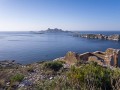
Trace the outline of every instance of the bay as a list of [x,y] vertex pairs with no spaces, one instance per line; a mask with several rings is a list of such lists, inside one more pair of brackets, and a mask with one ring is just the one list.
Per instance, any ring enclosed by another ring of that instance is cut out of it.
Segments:
[[[24,64],[26,64],[39,61],[43,61],[52,60],[59,57],[65,56],[65,54],[69,51],[71,51],[79,53],[89,52],[100,51],[104,51],[108,48],[111,48],[120,49],[120,42],[114,41],[104,40],[92,39],[80,38],[71,36],[71,34],[65,33],[53,33],[37,34],[33,34],[29,32],[0,32],[0,60],[16,60],[16,62]],[[83,34],[87,33],[100,34],[110,35],[115,34],[120,34],[120,31],[79,31],[79,33],[83,33]]]

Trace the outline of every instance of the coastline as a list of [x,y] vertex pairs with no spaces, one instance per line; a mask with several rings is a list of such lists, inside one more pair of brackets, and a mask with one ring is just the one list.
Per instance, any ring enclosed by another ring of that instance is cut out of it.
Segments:
[[[119,67],[120,65],[120,63],[118,62],[120,59],[120,49],[117,49],[109,48],[104,52],[98,51],[92,52],[88,52],[80,54],[73,52],[69,51],[64,57],[57,58],[51,61],[34,62],[34,63],[29,64],[25,65],[21,64],[15,62],[15,60],[11,61],[8,60],[4,61],[0,61],[0,76],[1,74],[0,81],[0,89],[4,90],[5,88],[10,90],[12,89],[16,90],[20,89],[29,90],[33,89],[37,90],[38,86],[40,88],[47,88],[47,84],[49,87],[49,83],[51,86],[52,83],[50,83],[51,81],[55,80],[55,81],[60,79],[57,78],[61,78],[61,80],[67,80],[64,78],[68,78],[68,73],[70,73],[74,75],[76,74],[75,72],[71,72],[72,68],[74,71],[74,69],[79,70],[76,68],[82,69],[89,66],[95,68],[97,67],[98,68],[105,69],[105,73],[108,68],[111,72],[118,69],[115,67]],[[44,83],[42,82],[46,82],[45,86],[43,86]],[[109,63],[111,62],[111,59],[113,63]],[[89,68],[87,69],[91,69],[93,68]],[[70,80],[69,83],[71,84]],[[86,71],[87,70],[83,71],[86,72]],[[97,70],[99,69],[95,69]],[[119,69],[118,71],[120,71]],[[55,85],[54,87],[56,87]]]
[[[16,66],[23,66],[36,63],[41,63],[53,61],[63,61],[67,63],[68,64],[73,65],[77,62],[81,61],[83,62],[87,62],[91,61],[91,59],[99,64],[99,62],[101,66],[102,65],[115,66],[117,63],[118,67],[120,66],[120,62],[117,61],[120,60],[120,49],[118,49],[108,48],[105,52],[99,51],[89,52],[81,53],[81,54],[74,52],[71,51],[67,52],[65,56],[63,57],[59,57],[52,60],[44,61],[39,61],[27,64],[23,64],[19,63],[14,60],[6,60],[0,61],[0,67],[4,68],[7,67],[12,67],[14,68]],[[115,64],[111,64],[111,62],[110,64],[111,60],[118,60],[114,62],[116,63]],[[110,62],[105,62],[108,61]],[[115,57],[117,58],[114,58]]]
[[107,40],[120,41],[120,35],[118,34],[109,35],[99,34],[75,34],[72,36],[76,37],[80,37],[90,39],[98,39]]

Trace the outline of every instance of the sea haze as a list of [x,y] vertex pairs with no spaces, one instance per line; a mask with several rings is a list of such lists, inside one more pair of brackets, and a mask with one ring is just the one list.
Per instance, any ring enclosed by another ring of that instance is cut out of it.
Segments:
[[[66,33],[53,33],[37,34],[33,34],[29,32],[0,32],[0,60],[16,60],[16,62],[24,64],[26,64],[39,61],[53,60],[53,59],[64,56],[68,51],[71,51],[79,53],[89,52],[98,51],[104,51],[108,48],[120,48],[120,42],[114,41],[103,40],[93,39],[89,39],[76,37],[72,37],[70,34]],[[86,33],[103,34],[107,35],[116,34],[120,34],[120,31],[97,31],[99,32],[91,31],[82,31],[79,33]]]

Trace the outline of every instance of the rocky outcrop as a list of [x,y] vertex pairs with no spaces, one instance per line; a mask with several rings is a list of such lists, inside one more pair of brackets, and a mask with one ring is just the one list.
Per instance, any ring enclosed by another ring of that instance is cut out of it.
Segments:
[[112,40],[119,41],[120,39],[120,35],[116,34],[108,36],[108,40]]
[[15,60],[9,61],[11,60],[6,60],[4,61],[0,61],[0,68],[16,68],[20,66],[22,65],[20,64],[15,62]]
[[106,36],[102,34],[81,34],[80,37],[93,39],[107,39],[107,36]]
[[97,39],[110,40],[119,41],[120,39],[120,35],[118,34],[111,35],[109,36],[101,34],[77,34],[73,35],[75,37],[79,37],[91,39]]

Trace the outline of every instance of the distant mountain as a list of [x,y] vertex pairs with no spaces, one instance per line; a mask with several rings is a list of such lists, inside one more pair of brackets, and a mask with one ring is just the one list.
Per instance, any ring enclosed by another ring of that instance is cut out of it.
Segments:
[[30,33],[35,34],[44,34],[44,32],[38,31],[30,31]]
[[48,28],[45,32],[66,32],[61,29],[57,29],[59,28],[52,29]]
[[53,33],[58,33],[65,32],[63,33],[69,32],[71,31],[65,31],[61,29],[56,28],[52,29],[48,28],[47,30],[41,32]]
[[31,31],[31,33],[38,34],[51,33],[73,33],[70,31],[65,30],[67,31],[65,31],[61,29],[56,28],[52,29],[48,28],[47,30],[35,31]]

